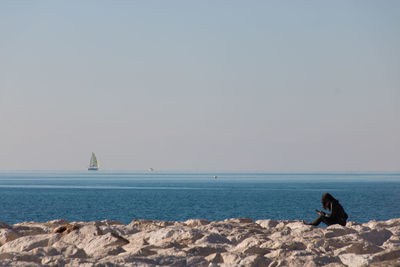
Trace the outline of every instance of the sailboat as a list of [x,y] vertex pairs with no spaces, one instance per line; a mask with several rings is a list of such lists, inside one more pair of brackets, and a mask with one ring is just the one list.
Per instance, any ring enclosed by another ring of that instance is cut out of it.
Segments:
[[99,168],[99,164],[95,154],[92,151],[92,157],[91,155],[90,163],[88,169],[89,170],[98,170]]

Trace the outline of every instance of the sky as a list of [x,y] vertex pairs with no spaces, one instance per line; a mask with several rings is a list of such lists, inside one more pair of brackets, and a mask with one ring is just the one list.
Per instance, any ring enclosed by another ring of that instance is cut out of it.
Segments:
[[400,1],[111,1],[26,1],[0,1],[0,170],[86,170],[92,152],[96,152],[103,170],[145,170],[149,168],[170,171],[316,171],[400,171]]

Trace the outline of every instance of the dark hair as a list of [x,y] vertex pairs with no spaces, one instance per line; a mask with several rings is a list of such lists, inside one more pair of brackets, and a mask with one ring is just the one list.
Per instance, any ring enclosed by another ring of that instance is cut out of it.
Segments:
[[331,203],[335,201],[337,201],[333,196],[328,193],[325,193],[322,195],[321,202],[324,209],[329,209],[329,210],[331,209],[329,205]]

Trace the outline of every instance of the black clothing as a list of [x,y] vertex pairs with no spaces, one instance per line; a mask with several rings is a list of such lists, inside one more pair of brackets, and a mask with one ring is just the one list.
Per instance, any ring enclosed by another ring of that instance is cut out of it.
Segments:
[[333,200],[329,205],[330,214],[323,213],[323,214],[318,217],[315,221],[310,224],[311,225],[317,226],[318,225],[322,222],[329,226],[329,225],[338,224],[339,224],[345,227],[348,216],[342,207],[337,200]]

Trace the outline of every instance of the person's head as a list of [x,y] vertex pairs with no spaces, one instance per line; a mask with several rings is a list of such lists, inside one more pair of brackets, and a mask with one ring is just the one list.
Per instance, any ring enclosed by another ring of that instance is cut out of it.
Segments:
[[330,205],[329,204],[336,200],[333,196],[328,193],[325,193],[322,195],[321,202],[324,209],[330,209]]

